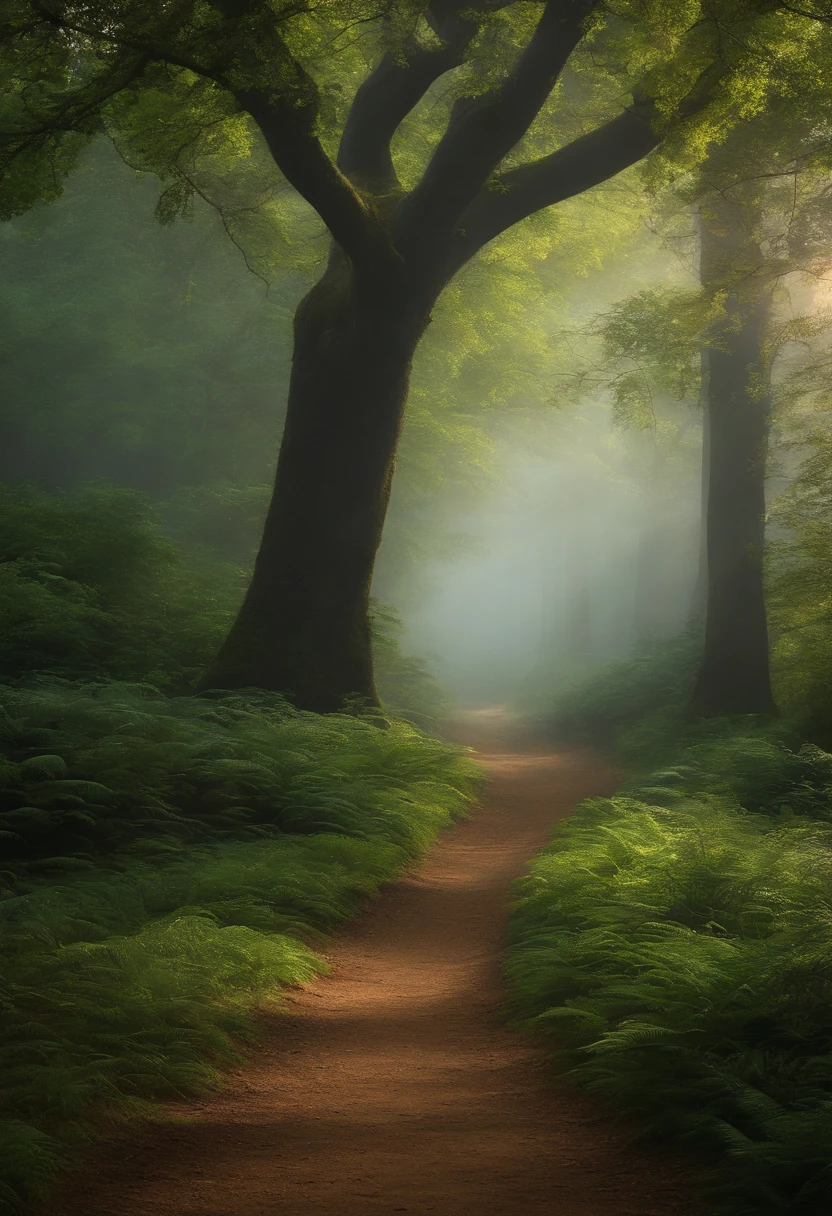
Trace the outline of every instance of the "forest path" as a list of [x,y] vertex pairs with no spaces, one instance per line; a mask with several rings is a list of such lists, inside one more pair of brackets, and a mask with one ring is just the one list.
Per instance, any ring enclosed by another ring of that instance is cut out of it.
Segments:
[[334,973],[289,996],[291,1014],[266,1019],[261,1044],[218,1096],[174,1109],[174,1116],[116,1140],[66,1184],[48,1207],[49,1216],[384,1216],[400,1212],[447,1216],[665,1216],[688,1212],[681,1175],[662,1155],[634,1147],[628,1134],[593,1098],[552,1081],[540,1047],[496,1018],[505,996],[499,971],[510,883],[550,836],[553,824],[585,796],[611,792],[617,777],[610,764],[585,750],[548,748],[514,732],[494,712],[471,715],[459,725],[458,738],[476,745],[492,779],[483,807],[437,842],[420,869],[394,885],[330,947]]

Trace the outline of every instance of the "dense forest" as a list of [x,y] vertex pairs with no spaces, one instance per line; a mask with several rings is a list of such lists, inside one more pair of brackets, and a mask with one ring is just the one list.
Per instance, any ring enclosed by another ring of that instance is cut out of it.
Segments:
[[807,0],[2,0],[0,33],[0,1213],[367,1216],[392,1212],[586,1216],[822,1216],[832,1196],[832,2]]

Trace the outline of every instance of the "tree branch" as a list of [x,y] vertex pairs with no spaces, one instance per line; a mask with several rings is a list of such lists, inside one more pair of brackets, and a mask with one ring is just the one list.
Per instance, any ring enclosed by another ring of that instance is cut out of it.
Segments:
[[584,35],[585,21],[595,6],[595,0],[548,0],[534,34],[501,85],[483,97],[463,99],[456,104],[448,126],[422,178],[400,209],[395,244],[408,257],[421,258],[427,245],[451,229],[503,159],[522,138],[548,98],[569,57]]
[[644,157],[662,142],[663,134],[652,127],[653,108],[648,102],[637,103],[606,123],[547,156],[503,174],[494,188],[483,191],[463,216],[452,242],[451,262],[455,272],[486,244],[509,228],[538,211],[563,201],[609,179]]
[[154,61],[162,61],[191,71],[195,74],[216,79],[215,75],[207,65],[175,51],[171,48],[150,42],[120,36],[113,30],[99,29],[71,21],[51,9],[39,0],[30,0],[31,9],[46,23],[54,28],[81,35],[95,42],[103,43],[139,53],[146,63]]
[[[215,6],[228,24],[227,40],[218,39],[210,64],[184,55],[175,47],[120,35],[118,29],[94,29],[77,26],[39,0],[30,0],[35,11],[53,26],[138,52],[145,62],[157,61],[188,69],[227,90],[258,125],[279,170],[317,212],[341,248],[354,263],[375,261],[394,252],[382,224],[323,148],[315,131],[321,97],[316,82],[290,51],[279,31],[277,15],[255,0],[216,0]],[[266,79],[255,42],[256,34],[267,36],[275,58],[266,67]],[[243,23],[250,19],[261,23],[246,29]],[[250,74],[251,83],[241,83]],[[273,75],[280,68],[278,80]]]
[[[441,271],[448,277],[452,276],[486,244],[506,230],[534,213],[572,197],[608,180],[645,157],[663,142],[667,131],[657,125],[654,100],[638,93],[631,106],[612,119],[547,156],[504,173],[493,188],[483,190],[464,214],[455,232],[447,243],[447,258]],[[700,76],[680,107],[678,117],[689,118],[706,106],[725,70],[722,64],[714,63]]]
[[333,238],[353,263],[374,262],[393,253],[392,244],[382,224],[351,183],[326,153],[315,133],[314,126],[318,113],[318,90],[313,84],[313,91],[301,105],[291,96],[275,96],[262,89],[233,89],[234,96],[240,105],[257,123],[276,164],[287,180],[315,210],[329,230]]
[[141,75],[148,63],[148,58],[139,56],[125,62],[121,73],[113,69],[89,80],[75,93],[53,95],[43,101],[39,124],[19,131],[0,130],[0,175],[7,170],[15,158],[29,151],[40,149],[57,136],[70,133],[77,133],[90,136],[100,128],[99,115],[102,105],[136,81]]
[[464,52],[478,28],[475,14],[496,11],[517,2],[517,0],[481,0],[471,3],[461,0],[435,0],[427,14],[428,21],[443,45],[437,48],[425,48],[413,40],[404,50],[404,59],[388,52],[357,90],[341,138],[338,159],[339,168],[355,183],[373,193],[384,194],[394,192],[399,185],[393,164],[390,147],[393,136],[403,120],[411,112],[437,79],[463,62]]
[[429,50],[414,44],[407,51],[407,63],[401,63],[389,51],[357,90],[340,142],[338,165],[349,178],[373,193],[386,194],[395,190],[399,185],[392,159],[390,145],[397,128],[439,77],[462,62],[462,54],[474,31],[473,24],[458,19],[454,33],[441,48]]

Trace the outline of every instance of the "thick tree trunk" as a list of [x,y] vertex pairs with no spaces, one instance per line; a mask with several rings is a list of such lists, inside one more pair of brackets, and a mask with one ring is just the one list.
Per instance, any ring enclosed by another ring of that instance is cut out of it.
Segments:
[[258,687],[283,692],[299,707],[322,712],[338,710],[346,697],[378,703],[373,672],[368,606],[374,561],[381,538],[413,355],[426,321],[394,266],[361,283],[337,251],[328,271],[299,306],[295,320],[295,343],[287,414],[274,491],[250,587],[236,621],[202,687]]
[[743,215],[737,205],[723,203],[703,226],[703,281],[712,286],[731,278],[744,284],[730,293],[726,305],[728,315],[718,343],[707,352],[706,407],[708,412],[707,493],[707,589],[705,650],[691,702],[696,716],[775,712],[770,684],[767,622],[764,598],[762,557],[765,532],[765,485],[770,396],[763,349],[770,302],[770,287],[753,276],[763,260],[754,239],[742,230]]

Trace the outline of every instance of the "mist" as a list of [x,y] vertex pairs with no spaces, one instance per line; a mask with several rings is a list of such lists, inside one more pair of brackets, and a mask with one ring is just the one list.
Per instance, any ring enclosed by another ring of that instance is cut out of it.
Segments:
[[701,541],[701,494],[696,446],[701,439],[701,420],[693,413],[683,474],[669,494],[666,486],[643,487],[637,475],[655,459],[655,439],[651,433],[624,434],[610,430],[610,402],[596,402],[578,428],[555,417],[529,423],[525,432],[502,437],[496,450],[494,481],[478,500],[446,504],[440,512],[442,522],[466,538],[456,559],[427,562],[421,572],[420,591],[401,608],[410,647],[429,656],[438,677],[460,705],[542,705],[564,687],[641,645],[648,647],[681,631],[693,612]]

